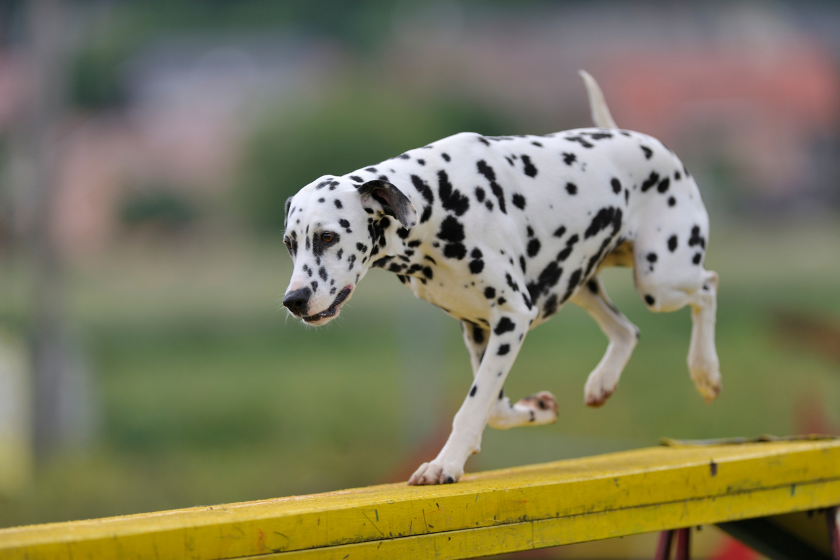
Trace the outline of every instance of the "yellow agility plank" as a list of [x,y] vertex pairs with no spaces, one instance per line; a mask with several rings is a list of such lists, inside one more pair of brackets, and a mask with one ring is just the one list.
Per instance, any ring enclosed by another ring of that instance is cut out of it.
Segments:
[[393,484],[322,494],[76,522],[60,523],[0,530],[0,558],[56,559],[106,558],[151,559],[165,558],[206,560],[264,555],[273,558],[365,559],[372,558],[468,558],[661,530],[820,508],[840,504],[840,440],[755,443],[681,448],[660,447],[468,475],[455,485],[422,487]]

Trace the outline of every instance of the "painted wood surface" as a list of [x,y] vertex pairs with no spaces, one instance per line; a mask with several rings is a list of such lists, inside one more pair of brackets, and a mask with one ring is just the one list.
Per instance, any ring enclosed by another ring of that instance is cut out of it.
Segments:
[[824,440],[693,447],[659,447],[467,475],[458,484],[426,487],[392,484],[328,493],[93,520],[0,529],[0,558],[55,559],[121,558],[132,559],[220,559],[263,555],[267,558],[357,559],[380,558],[469,558],[690,526],[840,505],[840,440]]

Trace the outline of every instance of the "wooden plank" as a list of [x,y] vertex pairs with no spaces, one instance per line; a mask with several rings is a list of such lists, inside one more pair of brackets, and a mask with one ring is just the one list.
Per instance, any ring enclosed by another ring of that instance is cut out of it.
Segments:
[[208,560],[271,554],[275,557],[348,558],[387,558],[404,557],[466,558],[654,531],[840,505],[840,440],[826,440],[680,448],[661,447],[469,475],[457,484],[431,487],[411,487],[394,484],[331,493],[77,522],[53,524],[0,530],[0,558],[67,559],[114,557],[134,559],[175,558]]

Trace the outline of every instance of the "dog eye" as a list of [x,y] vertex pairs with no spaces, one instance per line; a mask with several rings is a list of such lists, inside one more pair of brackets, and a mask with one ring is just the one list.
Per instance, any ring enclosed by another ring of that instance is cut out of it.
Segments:
[[332,232],[325,232],[321,234],[321,239],[324,244],[328,244],[332,242],[334,240],[335,236]]
[[284,238],[284,240],[283,240],[286,247],[290,254],[292,251],[292,247],[289,238]]

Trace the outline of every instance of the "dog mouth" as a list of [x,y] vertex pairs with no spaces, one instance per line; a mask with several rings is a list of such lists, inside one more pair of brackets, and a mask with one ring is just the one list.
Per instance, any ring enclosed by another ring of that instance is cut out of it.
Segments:
[[319,321],[323,319],[334,317],[337,313],[340,307],[346,300],[349,296],[352,290],[352,286],[347,286],[338,293],[335,299],[327,309],[319,313],[307,316],[302,316],[301,319],[307,323],[311,323]]

